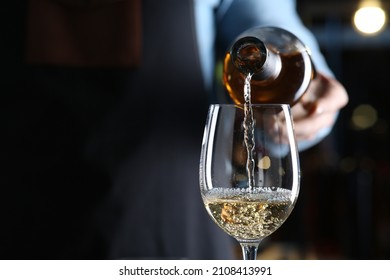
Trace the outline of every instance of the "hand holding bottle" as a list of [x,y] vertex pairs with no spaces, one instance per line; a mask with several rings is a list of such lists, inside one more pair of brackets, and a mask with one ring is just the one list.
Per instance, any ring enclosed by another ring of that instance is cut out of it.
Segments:
[[332,127],[335,121],[339,111],[342,108],[348,103],[348,96],[346,90],[336,79],[317,73],[317,77],[311,83],[306,92],[302,97],[299,102],[292,107],[292,112],[294,120],[295,132],[297,141],[314,139],[320,131]]
[[343,86],[335,79],[316,71],[311,60],[310,52],[304,44],[293,34],[285,30],[275,27],[255,27],[244,32],[236,39],[226,54],[224,62],[224,83],[231,98],[237,104],[245,103],[243,91],[246,78],[250,77],[251,98],[252,103],[285,103],[291,105],[295,128],[295,135],[301,150],[311,146],[329,133],[337,117],[339,110],[348,103],[348,95]]

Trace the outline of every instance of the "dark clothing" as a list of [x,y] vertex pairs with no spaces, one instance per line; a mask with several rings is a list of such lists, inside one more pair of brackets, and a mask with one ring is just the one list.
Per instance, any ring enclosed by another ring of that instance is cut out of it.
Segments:
[[[10,67],[2,87],[1,125],[2,131],[1,152],[2,168],[0,177],[2,208],[1,214],[0,255],[2,259],[50,259],[161,258],[224,259],[232,257],[230,238],[212,222],[203,206],[200,195],[198,175],[201,140],[207,111],[208,97],[202,82],[195,39],[191,0],[147,1],[142,1],[142,63],[136,68],[83,68],[29,64],[25,63],[23,51],[20,47],[10,50],[11,43],[4,47],[12,53],[3,67]],[[15,40],[24,43],[23,36],[13,35]],[[26,31],[20,24],[14,31]]]

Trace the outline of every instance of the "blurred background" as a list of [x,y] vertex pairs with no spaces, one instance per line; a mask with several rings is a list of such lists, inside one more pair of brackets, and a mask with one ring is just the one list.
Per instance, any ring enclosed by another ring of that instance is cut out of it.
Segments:
[[[307,27],[314,33],[329,64],[336,76],[345,86],[350,96],[349,104],[341,113],[333,134],[319,145],[301,154],[302,176],[301,196],[292,217],[275,236],[271,242],[263,244],[262,258],[357,259],[390,259],[390,202],[389,105],[390,86],[389,81],[390,50],[390,32],[388,19],[380,31],[374,31],[380,26],[383,14],[376,9],[368,9],[368,14],[360,13],[356,17],[361,18],[360,23],[354,23],[355,12],[363,6],[372,6],[381,7],[388,17],[390,12],[390,1],[326,0],[297,0],[298,11]],[[372,33],[364,33],[358,30],[357,25],[364,31]]]
[[[280,230],[264,241],[260,249],[260,258],[281,259],[390,259],[390,193],[389,110],[390,79],[388,69],[390,62],[390,28],[388,18],[383,28],[376,32],[368,34],[358,31],[353,22],[355,12],[362,6],[370,4],[380,5],[389,17],[390,11],[390,0],[374,1],[363,3],[358,0],[297,0],[298,11],[307,27],[314,33],[329,64],[335,75],[345,86],[350,96],[349,104],[341,112],[333,133],[320,144],[301,154],[302,176],[302,188],[295,210]],[[16,13],[12,11],[25,9],[24,1],[11,1],[2,11],[4,24],[0,25],[1,45],[11,51],[2,57],[3,79],[2,86],[19,84],[18,75],[23,75],[23,58],[17,54],[23,53],[24,43],[23,29],[26,23],[22,13]],[[364,30],[371,32],[376,19],[381,19],[380,12],[372,17],[362,15],[362,22],[370,25]],[[4,119],[8,117],[7,110],[0,110]],[[7,194],[3,192],[0,199],[7,200]],[[9,209],[3,209],[2,213],[9,213]]]

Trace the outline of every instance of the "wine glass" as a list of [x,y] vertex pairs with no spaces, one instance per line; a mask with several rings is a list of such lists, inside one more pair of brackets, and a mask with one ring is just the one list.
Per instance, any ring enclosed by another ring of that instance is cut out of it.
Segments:
[[217,225],[239,242],[242,248],[244,260],[256,259],[258,247],[261,241],[280,227],[289,216],[294,206],[298,196],[300,183],[300,173],[299,160],[293,128],[293,123],[289,105],[279,104],[245,104],[243,105],[210,105],[203,138],[200,165],[200,188],[203,201],[208,213]]

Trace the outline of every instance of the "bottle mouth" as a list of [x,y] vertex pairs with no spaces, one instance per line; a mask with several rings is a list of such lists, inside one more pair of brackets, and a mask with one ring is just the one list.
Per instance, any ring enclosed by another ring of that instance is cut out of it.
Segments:
[[266,47],[262,41],[255,37],[248,36],[240,39],[236,41],[231,49],[230,53],[234,66],[241,72],[245,74],[254,74],[261,71],[264,64],[267,58],[268,52]]

